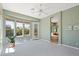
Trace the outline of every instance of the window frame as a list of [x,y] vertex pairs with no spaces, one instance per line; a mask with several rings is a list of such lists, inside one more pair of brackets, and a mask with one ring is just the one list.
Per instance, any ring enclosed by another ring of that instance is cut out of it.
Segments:
[[[26,20],[26,21],[15,20],[11,19],[5,18],[5,37],[7,37],[6,34],[6,21],[10,21],[14,22],[14,28],[13,35],[16,35],[16,37],[27,37],[32,35],[31,32],[32,34],[32,30],[31,26],[32,28],[31,21]],[[16,34],[17,22],[20,23],[22,23],[23,25],[22,35],[18,36]],[[24,34],[24,28],[25,28],[24,24],[28,24],[30,25],[29,34],[27,35],[28,34]]]
[[15,21],[14,20],[6,19],[5,22],[5,35],[7,38],[6,33],[6,21],[10,21],[14,23],[14,27],[13,36],[15,35]]
[[[22,34],[22,35],[17,36],[16,34],[16,37],[23,37],[24,36],[23,31],[24,33],[23,29],[24,31],[24,27],[23,25]],[[24,23],[20,21],[16,21],[16,26],[14,27],[16,27],[15,31],[17,31],[17,23],[21,23],[24,24]]]
[[31,34],[31,23],[29,22],[24,22],[24,30],[25,28],[25,24],[29,24],[30,25],[29,34],[28,35],[24,33],[24,36],[30,36]]

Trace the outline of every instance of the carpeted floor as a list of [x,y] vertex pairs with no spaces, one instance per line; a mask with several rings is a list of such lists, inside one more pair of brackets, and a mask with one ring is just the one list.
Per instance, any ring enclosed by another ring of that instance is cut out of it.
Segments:
[[[16,44],[15,51],[14,53],[2,53],[2,56],[79,56],[79,50],[77,49],[75,49],[61,45],[57,45],[53,46],[49,41],[43,40],[27,40],[23,42],[19,42],[19,44]],[[21,43],[21,44],[20,45],[20,43]]]

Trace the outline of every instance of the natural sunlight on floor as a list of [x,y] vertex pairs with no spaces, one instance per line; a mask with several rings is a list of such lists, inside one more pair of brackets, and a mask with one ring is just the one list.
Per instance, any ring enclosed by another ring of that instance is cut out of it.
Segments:
[[14,53],[15,52],[15,48],[6,48],[5,51],[5,53]]

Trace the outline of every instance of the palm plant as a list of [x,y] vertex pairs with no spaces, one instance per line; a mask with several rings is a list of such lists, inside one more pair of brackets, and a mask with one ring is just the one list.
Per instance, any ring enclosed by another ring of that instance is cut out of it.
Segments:
[[15,43],[15,37],[17,36],[8,36],[10,44],[11,43]]
[[9,40],[9,47],[11,48],[15,47],[15,37],[17,36],[8,36]]

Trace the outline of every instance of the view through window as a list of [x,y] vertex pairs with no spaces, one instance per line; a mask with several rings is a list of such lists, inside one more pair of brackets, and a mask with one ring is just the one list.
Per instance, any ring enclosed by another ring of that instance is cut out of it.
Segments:
[[14,36],[12,35],[14,35],[14,22],[12,21],[6,20],[6,37],[10,35]]
[[[7,37],[11,35],[14,36],[12,35],[16,34],[16,36],[29,35],[30,35],[31,26],[30,23],[26,23],[16,22],[16,26],[15,25],[14,21],[6,20],[5,25],[6,23],[6,37]],[[16,29],[14,28],[16,27]],[[17,33],[14,33],[15,32]]]
[[24,35],[30,35],[30,24],[29,23],[25,23],[24,26]]
[[16,23],[16,36],[22,36],[23,34],[23,23],[17,22]]

